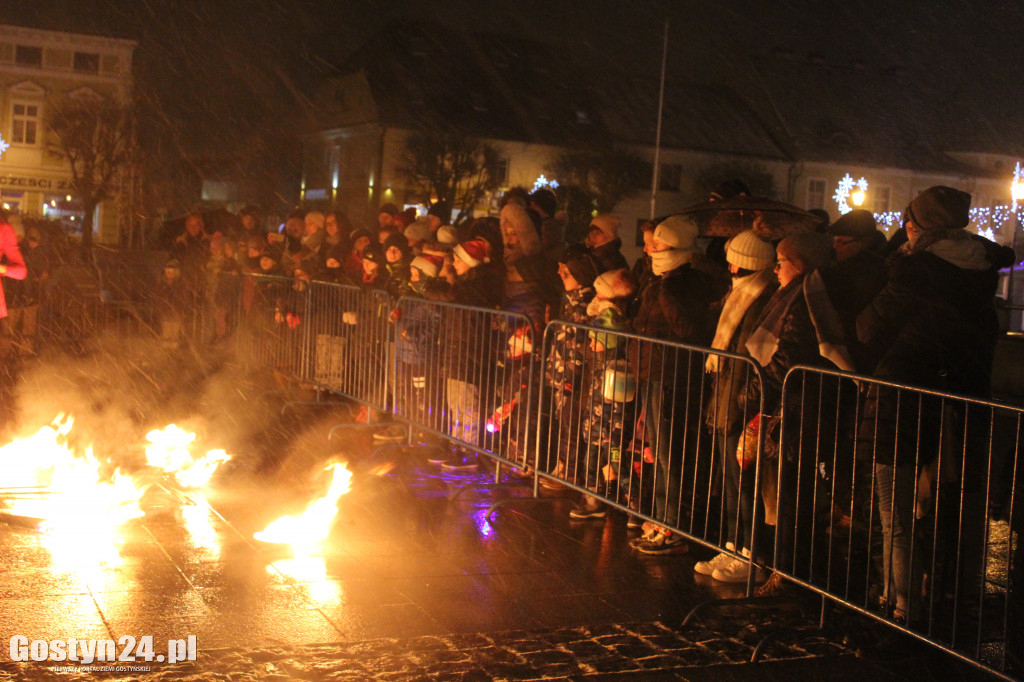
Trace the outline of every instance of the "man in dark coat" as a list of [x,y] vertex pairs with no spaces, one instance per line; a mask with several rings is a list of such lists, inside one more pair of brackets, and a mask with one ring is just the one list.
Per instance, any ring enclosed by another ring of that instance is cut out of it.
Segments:
[[[924,191],[908,205],[904,215],[908,254],[894,262],[888,284],[857,319],[858,337],[878,379],[983,398],[989,394],[995,343],[1000,330],[993,301],[999,275],[988,256],[993,250],[964,230],[969,222],[970,194],[949,187],[937,186]],[[867,397],[858,445],[858,457],[874,462],[879,512],[883,528],[884,599],[897,619],[911,619],[924,613],[926,605],[910,599],[922,577],[915,564],[932,552],[915,544],[916,561],[910,553],[918,481],[923,470],[937,463],[941,441],[953,432],[966,433],[969,441],[974,430],[950,423],[958,419],[934,397],[901,395],[899,390],[873,386]],[[958,549],[962,591],[977,594],[985,533],[984,480],[985,462],[968,460],[965,473],[961,540],[945,538],[950,546]],[[949,505],[959,507],[956,495],[948,495]],[[986,450],[965,445],[967,452]],[[940,594],[935,582],[931,581],[934,594]]]
[[600,273],[630,267],[621,251],[622,242],[618,235],[621,228],[621,219],[611,214],[599,214],[591,220],[585,239],[585,244],[590,250],[591,254],[600,264]]
[[873,213],[863,209],[854,209],[841,217],[828,227],[828,233],[832,236],[835,261],[822,272],[826,289],[842,323],[847,346],[859,372],[870,373],[874,368],[866,366],[856,339],[856,318],[884,287],[888,278],[888,271],[883,253],[887,243],[883,234],[879,231]]

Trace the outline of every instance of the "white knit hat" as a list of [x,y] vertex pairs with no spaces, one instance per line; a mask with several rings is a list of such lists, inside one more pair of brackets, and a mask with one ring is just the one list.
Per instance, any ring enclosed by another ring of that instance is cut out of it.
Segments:
[[627,298],[635,294],[637,287],[633,278],[625,268],[602,273],[594,281],[595,292],[600,299],[610,300]]
[[436,240],[441,243],[453,246],[458,243],[458,234],[455,228],[449,225],[443,225],[436,231]]
[[618,234],[621,227],[621,221],[617,216],[610,214],[600,214],[591,218],[590,227],[596,227],[611,240],[618,238]]
[[689,216],[681,215],[674,215],[661,222],[654,230],[654,238],[667,244],[674,249],[687,250],[692,250],[694,243],[699,231],[698,225]]
[[776,257],[774,246],[760,237],[752,230],[746,230],[731,238],[726,246],[726,258],[729,263],[746,270],[757,271],[773,265]]

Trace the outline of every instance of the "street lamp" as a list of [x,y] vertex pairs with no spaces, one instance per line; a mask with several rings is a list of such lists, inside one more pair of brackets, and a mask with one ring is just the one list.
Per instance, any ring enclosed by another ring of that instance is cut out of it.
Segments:
[[1011,192],[1011,207],[1013,224],[1011,242],[1011,247],[1014,252],[1014,262],[1010,268],[1007,289],[1007,303],[1010,311],[1012,311],[1014,302],[1013,297],[1014,282],[1016,269],[1017,234],[1021,228],[1017,205],[1019,201],[1024,201],[1024,171],[1019,160],[1016,164],[1010,188]]
[[858,189],[851,194],[851,199],[854,205],[859,207],[863,205],[865,199],[866,191]]

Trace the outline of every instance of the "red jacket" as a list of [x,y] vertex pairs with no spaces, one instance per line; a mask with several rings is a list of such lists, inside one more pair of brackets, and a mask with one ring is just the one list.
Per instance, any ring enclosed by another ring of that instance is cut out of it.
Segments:
[[[3,276],[21,280],[27,276],[27,269],[22,255],[19,249],[15,232],[10,224],[0,221],[0,261],[6,268]],[[2,279],[0,279],[0,319],[7,316],[6,300],[3,294]]]

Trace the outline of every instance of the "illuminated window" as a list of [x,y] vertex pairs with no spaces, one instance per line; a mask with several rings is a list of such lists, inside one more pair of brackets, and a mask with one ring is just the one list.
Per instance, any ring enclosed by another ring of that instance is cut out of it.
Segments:
[[39,126],[39,105],[15,102],[12,108],[12,142],[17,144],[36,145]]
[[100,55],[96,53],[75,52],[73,60],[73,71],[81,73],[90,73],[94,74],[99,73],[100,59]]
[[806,209],[825,209],[826,191],[827,185],[824,179],[814,178],[808,180]]
[[19,65],[28,66],[42,66],[42,47],[33,46],[17,45],[15,49],[15,63]]

